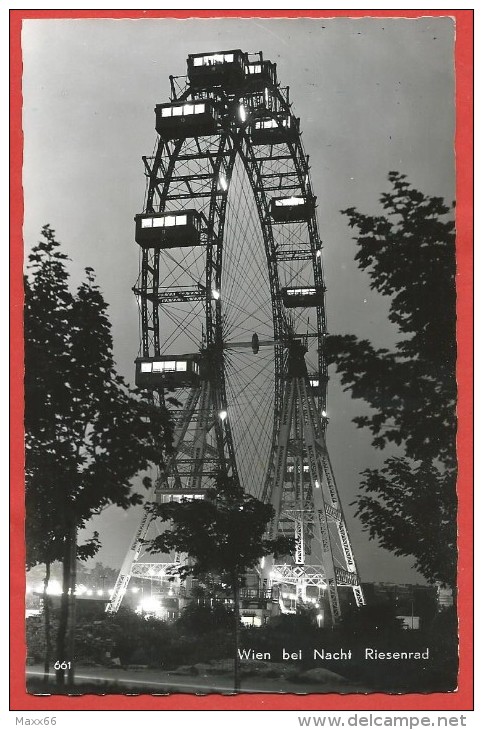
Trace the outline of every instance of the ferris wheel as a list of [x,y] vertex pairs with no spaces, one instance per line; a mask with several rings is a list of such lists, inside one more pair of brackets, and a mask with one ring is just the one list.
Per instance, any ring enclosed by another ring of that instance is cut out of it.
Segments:
[[[219,472],[236,479],[247,492],[275,506],[272,532],[295,536],[296,553],[279,566],[270,561],[263,572],[264,586],[293,584],[296,597],[306,599],[308,585],[326,589],[333,622],[340,616],[339,586],[351,587],[358,606],[364,599],[326,446],[327,386],[325,296],[322,253],[308,158],[303,147],[299,121],[293,112],[288,89],[279,84],[275,65],[258,53],[250,54],[237,50],[188,56],[186,77],[170,77],[171,100],[155,107],[158,138],[152,157],[143,157],[147,184],[143,212],[135,216],[135,238],[139,247],[140,271],[134,290],[139,306],[141,341],[136,364],[136,385],[151,392],[160,403],[166,403],[166,393],[174,391],[176,405],[170,405],[175,425],[174,452],[156,479],[155,499],[201,498]],[[117,610],[139,557],[150,518],[145,514],[123,565],[108,611]]]

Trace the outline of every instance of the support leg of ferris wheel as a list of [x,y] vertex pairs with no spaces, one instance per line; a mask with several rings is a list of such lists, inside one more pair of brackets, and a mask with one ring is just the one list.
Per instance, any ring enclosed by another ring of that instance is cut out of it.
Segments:
[[[277,536],[282,506],[284,476],[286,469],[286,465],[294,402],[293,396],[294,392],[293,384],[291,380],[287,380],[285,386],[282,403],[282,409],[279,434],[276,452],[274,462],[274,467],[275,471],[271,496],[271,503],[275,513],[270,526],[270,536],[272,539]],[[272,556],[267,556],[263,561],[263,567],[261,570],[261,575],[263,586],[268,587],[272,581],[274,560]]]
[[[140,523],[137,528],[127,552],[125,556],[110,600],[106,607],[106,612],[110,614],[116,613],[119,608],[128,586],[131,576],[132,566],[138,559],[142,549],[144,539],[146,535],[153,516],[144,508]],[[155,495],[155,485],[153,484],[150,490],[147,502],[153,502]]]
[[176,423],[173,436],[173,453],[168,459],[166,464],[160,473],[156,491],[156,501],[160,502],[160,489],[167,486],[167,478],[169,474],[172,474],[177,484],[181,486],[176,467],[176,456],[185,439],[187,431],[192,420],[198,402],[200,398],[200,388],[192,388],[190,390],[186,402]]
[[322,553],[322,561],[328,594],[331,617],[333,625],[340,619],[341,613],[332,546],[326,509],[326,505],[322,488],[323,474],[320,462],[317,458],[315,440],[313,415],[308,406],[307,391],[303,376],[296,379],[296,388],[303,415],[304,435],[305,446],[308,460],[313,503],[315,534],[319,541]]
[[202,381],[201,388],[195,433],[193,443],[192,457],[193,461],[192,471],[188,483],[188,489],[195,492],[201,488],[204,459],[207,443],[207,434],[213,419],[212,394],[212,389],[210,381],[206,379]]
[[[307,378],[299,378],[298,383],[299,396],[302,406],[304,416],[305,438],[307,449],[311,481],[315,482],[315,475],[323,490],[315,490],[316,502],[319,495],[325,493],[325,511],[328,519],[332,519],[336,525],[345,561],[345,577],[342,570],[339,570],[339,581],[343,584],[348,584],[352,586],[355,602],[358,607],[364,604],[364,599],[353,552],[349,537],[341,503],[339,497],[334,475],[327,448],[324,433],[321,426],[314,400],[309,387]],[[327,498],[330,497],[330,505]]]
[[[294,481],[294,509],[291,516],[294,523],[294,531],[295,543],[294,560],[296,565],[304,566],[306,559],[306,544],[305,537],[306,531],[305,512],[304,485],[303,454],[302,425],[300,419],[300,411],[299,404],[295,400],[293,413],[294,425],[294,435],[293,446],[296,452],[293,475]],[[306,601],[307,597],[307,586],[305,578],[302,573],[298,578],[296,584],[296,591],[297,601]]]
[[[327,592],[332,623],[336,624],[341,614],[338,585],[351,585],[357,606],[363,605],[364,600],[332,469],[329,459],[322,426],[309,383],[303,348],[299,342],[289,349],[287,376],[285,381],[278,441],[274,457],[274,469],[271,493],[271,502],[275,511],[271,532],[272,538],[284,531],[280,524],[288,517],[292,520],[295,539],[295,551],[293,568],[284,565],[284,574],[295,586],[297,596],[301,601],[305,598],[309,577],[305,560],[305,527],[309,521],[312,525],[321,550],[321,571]],[[294,464],[294,493],[289,493],[286,483],[287,458],[295,446],[296,457]],[[335,566],[334,555],[334,530],[330,530],[330,523],[335,523],[340,547],[345,561],[345,569]],[[310,491],[304,486],[304,470],[297,466],[298,456],[302,454],[308,468]],[[267,561],[264,574],[265,580],[276,578],[277,568],[272,561]],[[300,492],[297,493],[299,471],[300,475]]]
[[[154,518],[146,506],[143,511],[140,521],[124,559],[110,600],[106,607],[106,612],[111,614],[116,613],[120,606],[129,584],[132,574],[133,567],[138,561],[150,526]],[[200,396],[200,388],[191,388],[185,405],[175,426],[173,437],[173,453],[159,478],[158,482],[154,482],[146,500],[146,505],[154,501],[161,501],[160,486],[165,486],[167,472],[176,473],[175,464],[175,456],[184,439]]]

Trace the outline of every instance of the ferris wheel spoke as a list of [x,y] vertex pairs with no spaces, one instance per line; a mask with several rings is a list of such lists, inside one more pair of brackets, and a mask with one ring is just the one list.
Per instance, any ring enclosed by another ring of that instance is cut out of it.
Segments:
[[230,311],[227,317],[227,324],[231,329],[235,329],[237,326],[237,322],[243,317],[252,316],[256,312],[266,312],[269,317],[271,313],[270,308],[271,301],[266,298],[262,298],[259,294],[255,292],[250,296],[250,291],[241,284],[239,293],[247,298],[235,306],[233,306],[234,299],[230,297],[227,297],[227,309],[236,312],[236,320],[234,316],[230,317]]
[[266,375],[259,383],[255,389],[253,386],[254,379],[250,379],[243,387],[237,388],[235,394],[235,386],[231,383],[234,401],[238,406],[242,401],[241,397],[244,392],[247,392],[247,396],[244,402],[247,405],[251,405],[251,409],[258,415],[260,400],[264,399],[270,402],[273,398],[273,393],[271,393],[267,387],[270,381],[270,374],[268,371]]
[[191,311],[182,319],[176,317],[166,309],[164,313],[171,321],[175,326],[171,335],[164,344],[163,351],[164,352],[168,351],[170,347],[177,339],[183,335],[187,335],[197,349],[199,345],[200,334],[197,327],[199,316]]
[[[174,256],[166,252],[165,253],[166,257],[174,264],[175,270],[179,269],[194,283],[200,282],[201,277],[201,273],[204,272],[204,252],[202,251],[189,263],[185,257],[182,263],[175,260]],[[196,275],[193,275],[193,268],[197,269],[197,264],[200,263],[201,265],[197,271]]]
[[265,328],[267,324],[266,318],[265,320],[260,319],[254,312],[248,316],[246,314],[246,309],[236,304],[232,301],[230,305],[233,309],[238,311],[242,313],[245,317],[245,321],[250,318],[257,322]]
[[[253,472],[266,462],[267,454],[271,446],[270,421],[270,402],[266,397],[256,397],[264,392],[260,387],[253,395],[251,399],[244,401],[240,401],[239,396],[233,392],[233,387],[229,383],[228,392],[235,406],[232,420],[234,424],[233,428],[240,455],[239,468],[246,484],[246,488],[252,493]],[[263,480],[260,475],[264,472],[263,467],[258,473],[259,488],[257,494],[261,491]],[[258,416],[259,411],[265,414],[263,420]],[[256,401],[257,408],[252,407]]]
[[253,310],[264,311],[271,315],[271,301],[270,297],[266,295],[266,283],[258,278],[256,269],[249,267],[245,267],[242,269],[232,271],[232,278],[233,282],[239,281],[235,292],[233,284],[226,292],[224,288],[224,298],[230,304],[235,301],[237,302],[236,310],[227,308],[229,314],[234,321],[229,323],[230,326],[236,326],[236,322],[235,317],[239,314],[245,312],[249,312]]
[[[265,378],[264,383],[271,377],[271,370],[273,366],[272,360],[263,364],[256,369],[252,364],[245,365],[245,368],[250,370],[250,376],[246,385],[242,389],[238,391],[238,395],[241,395],[250,385],[253,389],[257,377],[260,376],[265,371],[267,374]],[[235,366],[233,363],[225,362],[232,369],[232,373],[239,378],[241,373],[243,373],[244,368]]]

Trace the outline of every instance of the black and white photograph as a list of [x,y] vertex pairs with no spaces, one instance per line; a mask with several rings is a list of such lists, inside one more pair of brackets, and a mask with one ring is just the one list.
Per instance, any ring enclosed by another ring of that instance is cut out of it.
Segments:
[[424,17],[176,18],[35,18],[22,21],[22,74],[25,403],[26,692],[33,695],[410,694],[453,693],[458,686],[456,423],[455,86],[455,20],[445,15]]

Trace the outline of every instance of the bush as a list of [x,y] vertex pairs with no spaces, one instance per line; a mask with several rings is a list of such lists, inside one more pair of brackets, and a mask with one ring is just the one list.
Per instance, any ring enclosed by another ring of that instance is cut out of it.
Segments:
[[233,631],[234,615],[233,609],[226,608],[224,604],[216,603],[212,606],[204,604],[191,603],[182,612],[180,617],[175,624],[176,628],[182,632],[197,636],[218,629],[222,628],[229,631]]

